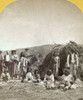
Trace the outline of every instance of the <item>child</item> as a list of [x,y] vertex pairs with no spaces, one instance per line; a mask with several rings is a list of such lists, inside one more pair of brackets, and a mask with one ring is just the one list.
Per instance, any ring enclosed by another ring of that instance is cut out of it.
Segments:
[[34,81],[33,80],[33,76],[31,72],[32,71],[28,71],[28,73],[26,75],[25,81],[30,82]]
[[10,76],[7,70],[3,70],[5,71],[1,74],[1,79],[6,82],[10,79]]
[[46,74],[45,73],[44,82],[47,89],[54,89],[55,85],[54,87],[54,83],[55,79],[54,81],[54,76],[51,70],[48,70]]
[[39,72],[37,71],[39,70],[35,70],[34,75],[34,81],[39,83],[41,81]]
[[64,73],[61,77],[62,80],[60,86],[61,89],[66,90],[70,88],[73,83],[73,77],[70,73],[70,69],[66,68],[64,69]]

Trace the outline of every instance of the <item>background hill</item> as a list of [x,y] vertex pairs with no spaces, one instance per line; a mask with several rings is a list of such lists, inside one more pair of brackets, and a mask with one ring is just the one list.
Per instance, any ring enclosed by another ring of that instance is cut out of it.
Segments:
[[[29,47],[29,48],[28,52],[33,55],[42,54],[43,58],[45,58],[48,53],[53,49],[55,45],[58,45],[56,44],[47,44],[49,45],[45,45],[39,46]],[[20,53],[25,51],[26,48],[19,48],[21,49],[16,49],[18,55],[20,55]],[[6,51],[3,51],[2,53],[3,57],[6,53]],[[11,53],[11,51],[9,50],[10,55]],[[27,48],[28,48],[28,47],[27,46]]]
[[[39,46],[30,47],[29,48],[28,52],[33,55],[42,54],[43,60],[45,58],[47,54],[51,52],[53,48],[55,48],[61,44],[55,44],[57,43],[53,44],[50,44]],[[26,51],[24,50],[29,47],[26,47],[27,48],[23,48],[16,49],[18,55],[20,55],[20,53]],[[83,45],[81,45],[79,44],[81,55],[82,59],[83,57]],[[2,53],[3,57],[6,53],[6,51],[3,51]],[[10,55],[11,53],[11,51],[9,50]]]

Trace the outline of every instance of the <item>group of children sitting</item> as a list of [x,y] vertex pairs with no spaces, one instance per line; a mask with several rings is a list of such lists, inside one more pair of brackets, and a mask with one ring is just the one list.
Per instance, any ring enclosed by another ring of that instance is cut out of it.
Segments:
[[[44,80],[41,80],[40,75],[38,70],[35,70],[34,75],[32,73],[30,69],[28,72],[27,72],[25,77],[23,78],[22,78],[21,82],[30,82],[37,83],[38,84],[46,87],[46,89],[54,89],[59,88],[65,91],[65,90],[72,89],[72,88],[75,89],[76,87],[75,83],[76,79],[74,79],[74,78],[70,73],[70,69],[69,68],[65,68],[63,72],[63,75],[59,77],[58,76],[58,80],[55,80],[55,78],[52,72],[53,71],[49,69],[49,71],[48,69],[44,77]],[[4,73],[2,73],[1,77],[3,81],[8,81],[10,78],[10,76],[7,70],[4,70]]]
[[53,75],[51,70],[48,70],[47,73],[44,78],[45,85],[47,89],[54,89],[59,88],[65,91],[66,90],[73,88],[74,88],[73,85],[75,81],[73,77],[70,73],[69,69],[67,68],[65,68],[62,76],[57,78],[59,79],[57,80],[55,80],[54,75]]

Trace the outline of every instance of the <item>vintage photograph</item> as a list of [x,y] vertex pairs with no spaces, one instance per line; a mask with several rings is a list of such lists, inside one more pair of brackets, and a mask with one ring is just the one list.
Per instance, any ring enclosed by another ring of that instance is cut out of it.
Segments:
[[83,100],[83,14],[79,8],[75,5],[67,0],[18,0],[14,2],[5,7],[1,13],[0,14],[0,100]]

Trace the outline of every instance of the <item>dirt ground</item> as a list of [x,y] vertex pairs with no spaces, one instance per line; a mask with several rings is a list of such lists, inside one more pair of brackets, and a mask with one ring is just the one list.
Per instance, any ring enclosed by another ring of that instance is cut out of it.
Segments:
[[83,100],[83,99],[81,99],[79,98],[83,98],[83,88],[78,88],[75,90],[71,90],[65,91],[65,92],[58,89],[54,90],[46,90],[45,87],[39,86],[32,83],[21,83],[20,80],[14,80],[16,81],[12,81],[9,83],[4,83],[0,82],[0,100],[80,100],[78,99],[82,100]]

